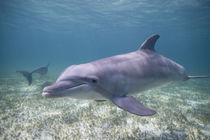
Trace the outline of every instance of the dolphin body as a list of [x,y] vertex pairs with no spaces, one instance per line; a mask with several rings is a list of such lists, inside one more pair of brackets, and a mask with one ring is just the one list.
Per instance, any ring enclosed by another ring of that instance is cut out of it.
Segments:
[[156,87],[163,85],[167,83],[179,81],[184,81],[193,78],[206,78],[210,76],[188,76],[184,68],[184,67],[165,57],[155,52],[154,46],[156,41],[159,37],[159,35],[153,35],[145,41],[137,51],[125,54],[119,55],[114,56],[84,64],[70,66],[63,71],[54,84],[51,85],[44,88],[42,95],[45,97],[64,97],[68,96],[73,98],[82,99],[107,100],[111,100],[114,104],[123,109],[131,113],[141,116],[147,116],[154,115],[156,112],[153,110],[146,107],[130,95],[134,94]]

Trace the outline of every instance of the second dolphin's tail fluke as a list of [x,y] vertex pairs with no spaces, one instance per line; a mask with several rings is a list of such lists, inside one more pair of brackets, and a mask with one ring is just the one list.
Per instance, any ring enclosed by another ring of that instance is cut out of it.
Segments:
[[205,75],[203,76],[188,76],[189,79],[195,79],[206,78],[210,78],[210,75]]
[[50,63],[49,61],[48,64],[47,63],[46,67],[49,67]]
[[25,71],[15,71],[22,74],[27,80],[29,85],[31,85],[32,81],[32,73]]

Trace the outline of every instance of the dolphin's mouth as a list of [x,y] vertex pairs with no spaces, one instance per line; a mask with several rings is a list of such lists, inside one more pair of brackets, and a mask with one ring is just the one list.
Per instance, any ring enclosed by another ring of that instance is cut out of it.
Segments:
[[58,97],[68,96],[68,93],[81,87],[87,84],[85,83],[75,83],[72,85],[63,84],[59,84],[55,83],[55,84],[48,86],[43,89],[42,96],[49,98]]

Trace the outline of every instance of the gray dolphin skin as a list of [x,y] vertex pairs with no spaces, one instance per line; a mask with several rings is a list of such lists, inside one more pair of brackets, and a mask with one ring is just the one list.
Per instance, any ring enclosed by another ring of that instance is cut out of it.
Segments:
[[168,83],[180,81],[184,81],[193,78],[206,78],[210,76],[188,76],[184,68],[184,67],[165,57],[157,53],[154,48],[156,42],[160,35],[153,35],[146,40],[144,42],[137,51],[125,54],[113,56],[88,63],[84,64],[70,66],[63,71],[54,84],[51,85],[44,88],[42,95],[45,97],[69,97],[73,98],[80,99],[107,100],[111,100],[114,104],[123,109],[127,111],[136,115],[143,116],[150,116],[155,114],[155,111],[146,107],[130,95],[136,94],[149,89],[163,85]]

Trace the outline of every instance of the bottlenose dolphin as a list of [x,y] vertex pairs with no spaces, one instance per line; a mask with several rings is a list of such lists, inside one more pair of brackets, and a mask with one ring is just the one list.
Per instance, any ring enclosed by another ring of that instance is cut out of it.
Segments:
[[32,75],[33,73],[37,73],[41,75],[41,76],[45,75],[48,71],[49,63],[47,65],[42,67],[38,68],[31,72],[19,70],[15,72],[20,73],[27,79],[29,85],[31,85],[32,81]]
[[123,109],[131,113],[141,116],[147,116],[154,115],[156,112],[153,110],[146,107],[130,95],[134,94],[156,87],[163,85],[167,83],[179,81],[184,81],[193,78],[206,78],[210,76],[188,76],[184,68],[184,67],[169,59],[155,52],[154,46],[156,41],[159,37],[159,35],[152,35],[143,43],[137,51],[125,54],[118,55],[84,64],[70,66],[63,71],[54,84],[51,85],[44,88],[42,95],[45,97],[64,97],[68,96],[73,98],[82,99],[107,100],[111,100],[114,104]]

